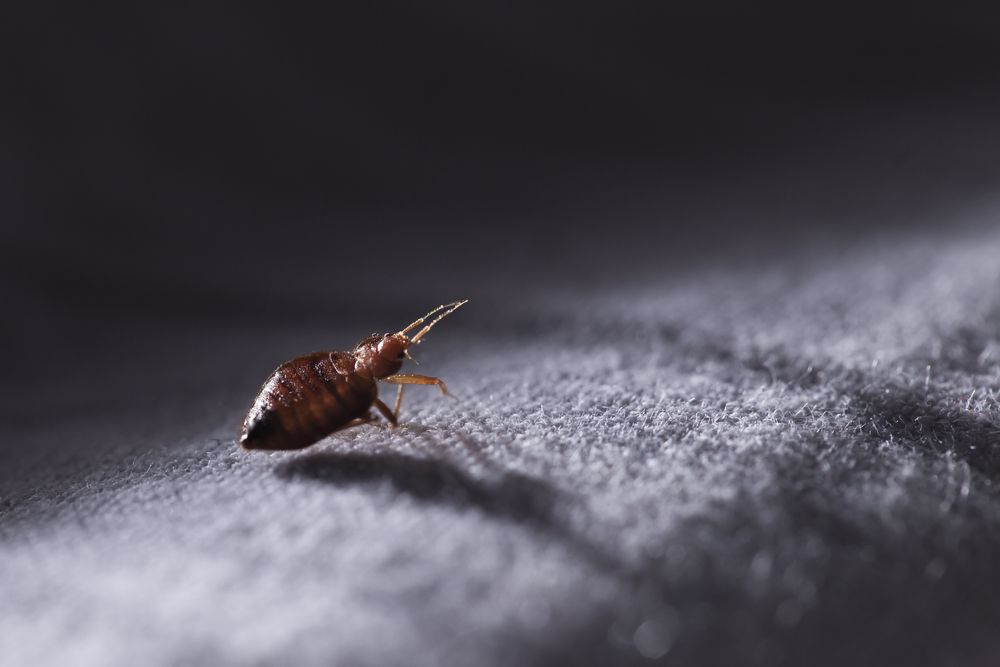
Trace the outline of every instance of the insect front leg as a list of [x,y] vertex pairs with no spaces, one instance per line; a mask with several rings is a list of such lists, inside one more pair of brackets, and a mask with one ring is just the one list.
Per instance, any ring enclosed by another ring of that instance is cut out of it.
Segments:
[[402,400],[405,384],[399,384],[395,404],[394,413],[398,420],[401,407]]
[[402,385],[410,384],[423,385],[435,385],[439,387],[443,395],[455,398],[452,394],[449,393],[443,380],[430,376],[415,374],[396,374],[383,378],[384,381]]

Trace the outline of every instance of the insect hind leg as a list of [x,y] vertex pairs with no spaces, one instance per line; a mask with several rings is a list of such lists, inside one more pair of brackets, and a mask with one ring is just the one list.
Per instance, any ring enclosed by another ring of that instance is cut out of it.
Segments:
[[356,418],[336,429],[331,433],[338,433],[348,429],[377,421],[377,419],[370,411],[363,416]]

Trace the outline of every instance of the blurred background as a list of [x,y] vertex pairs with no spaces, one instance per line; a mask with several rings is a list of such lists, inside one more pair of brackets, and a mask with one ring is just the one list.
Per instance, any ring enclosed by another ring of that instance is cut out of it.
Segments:
[[831,236],[934,224],[991,196],[998,174],[998,16],[989,2],[942,10],[939,5],[858,3],[723,3],[318,3],[225,7],[212,3],[94,8],[70,3],[6,9],[1,47],[4,99],[0,120],[4,282],[34,311],[12,321],[16,346],[40,343],[38,321],[57,322],[59,344],[111,319],[180,321],[195,311],[246,323],[351,307],[375,298],[440,301],[501,280],[578,286],[685,261],[718,259],[735,249],[749,257]]
[[32,4],[6,9],[1,46],[4,103],[0,109],[2,264],[8,350],[9,420],[23,420],[34,399],[16,400],[31,385],[50,388],[107,377],[107,358],[188,360],[180,338],[220,323],[234,336],[275,326],[325,325],[361,316],[388,328],[433,304],[459,297],[486,298],[486,309],[546,289],[585,289],[659,275],[693,263],[762,263],[793,248],[957,224],[971,210],[990,205],[999,173],[998,15],[988,2],[943,10],[937,5],[852,3],[419,3],[222,6],[214,3],[103,6]]
[[[989,3],[952,8],[917,4],[799,3],[390,3],[311,3],[292,7],[206,4],[141,6],[25,5],[5,10],[1,48],[4,103],[0,109],[1,269],[7,345],[4,416],[7,424],[43,424],[53,412],[119,411],[132,396],[133,378],[114,385],[117,376],[157,366],[149,386],[164,387],[172,369],[201,365],[203,378],[175,378],[187,392],[218,376],[227,383],[262,336],[277,330],[317,332],[299,345],[345,346],[335,327],[392,329],[434,304],[464,296],[482,304],[471,316],[495,326],[510,306],[541,292],[580,291],[658,279],[689,266],[765,265],[773,259],[813,247],[831,255],[869,237],[884,239],[930,230],[945,233],[993,205],[1000,168],[1000,91],[997,84],[1000,18]],[[210,366],[235,349],[227,365]]]

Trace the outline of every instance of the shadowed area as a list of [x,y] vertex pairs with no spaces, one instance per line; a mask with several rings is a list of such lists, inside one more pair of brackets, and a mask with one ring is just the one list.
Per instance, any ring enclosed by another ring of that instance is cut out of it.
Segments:
[[435,458],[424,459],[388,453],[375,455],[356,453],[312,452],[276,465],[275,472],[280,478],[316,480],[338,487],[356,485],[389,484],[394,493],[412,498],[421,503],[442,503],[459,511],[478,510],[492,519],[517,522],[537,531],[543,538],[556,540],[596,567],[611,571],[619,570],[621,565],[597,546],[576,535],[567,517],[561,516],[574,501],[540,479],[514,472],[495,471],[483,478],[475,478],[447,461]]
[[554,520],[552,514],[556,492],[542,481],[517,473],[503,473],[498,480],[477,480],[444,461],[387,454],[382,455],[342,454],[327,452],[312,452],[279,464],[274,471],[280,477],[291,479],[299,478],[321,481],[337,486],[347,486],[355,484],[388,483],[396,492],[410,496],[420,501],[444,503],[458,507],[470,507],[499,518],[548,525]]

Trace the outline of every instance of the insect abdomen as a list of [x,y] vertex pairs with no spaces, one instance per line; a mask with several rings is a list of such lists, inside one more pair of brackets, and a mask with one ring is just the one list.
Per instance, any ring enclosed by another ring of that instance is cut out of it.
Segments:
[[281,450],[300,449],[310,445],[367,413],[377,393],[374,381],[363,378],[352,372],[354,360],[349,354],[338,352],[320,352],[297,358],[280,366],[264,384],[245,420],[240,441],[243,448]]

